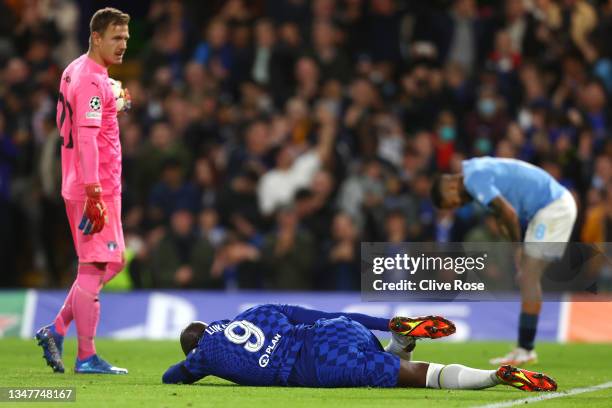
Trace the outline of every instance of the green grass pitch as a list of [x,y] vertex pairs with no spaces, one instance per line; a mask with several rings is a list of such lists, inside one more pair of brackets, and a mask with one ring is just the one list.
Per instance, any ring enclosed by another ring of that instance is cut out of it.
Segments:
[[[274,387],[241,387],[214,377],[209,377],[192,386],[161,385],[161,375],[167,367],[181,359],[179,342],[155,341],[129,341],[97,340],[97,347],[99,354],[116,365],[129,368],[130,374],[126,376],[76,375],[72,372],[75,352],[75,340],[68,340],[65,345],[67,374],[53,374],[41,357],[42,353],[33,340],[1,339],[0,344],[0,386],[39,387],[76,386],[76,403],[0,403],[0,408],[11,406],[23,407],[27,406],[110,407],[264,407],[268,408],[281,407],[352,407],[468,407],[538,395],[503,386],[481,391],[463,391],[404,389],[306,389]],[[612,381],[612,345],[595,345],[579,344],[565,345],[540,343],[538,349],[541,363],[532,367],[550,374],[558,381],[560,391],[590,386]],[[414,356],[419,360],[443,363],[458,363],[488,369],[487,359],[510,350],[511,343],[493,342],[456,343],[423,341],[417,345]],[[598,391],[538,402],[537,406],[560,407],[590,406],[589,408],[612,406],[612,389]]]

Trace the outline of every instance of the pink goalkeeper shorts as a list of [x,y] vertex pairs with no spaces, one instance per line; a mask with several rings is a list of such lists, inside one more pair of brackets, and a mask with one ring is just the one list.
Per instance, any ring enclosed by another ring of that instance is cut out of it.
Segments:
[[108,221],[102,230],[98,233],[91,235],[84,235],[82,230],[77,229],[83,216],[85,201],[64,199],[68,218],[77,255],[80,263],[107,262],[122,262],[123,253],[125,249],[125,245],[121,220],[121,198],[104,198],[107,207]]

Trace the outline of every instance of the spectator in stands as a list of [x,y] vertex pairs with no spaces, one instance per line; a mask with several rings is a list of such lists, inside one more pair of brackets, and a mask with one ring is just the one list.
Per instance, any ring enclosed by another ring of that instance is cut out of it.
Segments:
[[185,180],[181,164],[177,159],[169,158],[163,164],[159,182],[152,187],[148,202],[149,212],[149,217],[153,224],[160,224],[168,222],[172,214],[180,208],[188,210],[193,213],[198,212],[200,204],[196,187],[190,182]]
[[259,175],[265,174],[269,167],[269,160],[268,156],[271,146],[269,139],[269,124],[263,120],[256,120],[249,124],[244,134],[244,143],[242,143],[230,153],[228,168],[228,174],[230,178],[241,172],[244,169],[249,169],[254,171]]
[[212,76],[216,80],[223,80],[227,78],[233,66],[233,57],[228,35],[228,29],[227,25],[223,19],[219,18],[210,21],[208,25],[205,29],[205,39],[196,46],[193,56],[194,60],[207,67]]
[[457,0],[452,3],[452,9],[446,14],[442,14],[435,17],[431,29],[431,35],[440,53],[441,60],[447,63],[459,63],[467,72],[471,73],[486,54],[488,35],[485,22],[478,18],[475,0]]
[[210,278],[210,272],[214,256],[214,249],[207,239],[202,236],[198,237],[195,233],[193,215],[188,209],[179,209],[171,215],[171,228],[151,252],[148,267],[149,272],[152,278],[153,288],[205,288]]
[[183,170],[184,174],[188,171],[190,163],[190,155],[181,139],[176,137],[169,123],[163,121],[155,124],[152,128],[149,140],[143,145],[136,161],[135,169],[138,173],[137,176],[138,184],[140,201],[146,201],[152,188],[160,177],[164,163],[169,159],[172,159],[179,163]]
[[[355,219],[355,221],[360,229],[364,230],[364,236],[369,238],[373,237],[381,224],[379,221],[382,214],[382,205],[384,201],[385,187],[384,173],[381,164],[376,160],[372,159],[364,163],[361,167],[359,172],[347,178],[340,187],[338,198],[338,206],[341,211],[345,212]],[[373,218],[377,221],[368,221]]]
[[589,243],[600,243],[609,242],[612,237],[612,184],[607,184],[606,189],[601,191],[602,198],[602,202],[591,207],[587,210],[583,227],[581,233],[581,241]]
[[199,214],[198,218],[200,234],[206,240],[215,248],[219,247],[225,240],[227,235],[226,229],[220,222],[219,216],[214,207],[209,207],[203,209]]
[[345,213],[338,213],[333,219],[330,232],[331,239],[327,241],[324,247],[324,262],[320,274],[321,284],[323,288],[343,291],[358,290],[360,286],[360,278],[361,274],[360,267],[361,263],[360,254],[360,245],[359,234],[356,225],[350,216]]
[[338,44],[336,30],[331,21],[325,20],[314,20],[311,33],[312,49],[310,53],[317,63],[320,69],[321,75],[321,79],[323,82],[329,79],[336,79],[342,82],[346,82],[350,76],[351,72],[351,66],[349,58]]
[[277,229],[268,234],[265,238],[262,250],[262,260],[269,288],[280,290],[305,290],[313,288],[313,269],[316,253],[313,238],[307,231],[300,227],[296,211],[292,206],[285,206],[277,209]]
[[296,150],[290,145],[284,145],[279,148],[276,157],[276,167],[263,175],[259,182],[258,189],[258,200],[261,213],[265,216],[269,216],[280,206],[290,204],[296,191],[300,188],[308,186],[317,170],[331,157],[336,131],[335,116],[326,106],[320,105],[317,108],[317,121],[319,125],[317,145],[296,156]]

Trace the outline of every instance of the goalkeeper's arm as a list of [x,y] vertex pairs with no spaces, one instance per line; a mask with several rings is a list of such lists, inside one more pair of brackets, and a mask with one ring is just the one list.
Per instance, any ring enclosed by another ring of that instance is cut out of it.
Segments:
[[99,233],[103,228],[106,222],[107,209],[102,197],[102,189],[99,180],[98,170],[99,164],[99,154],[97,142],[97,136],[100,128],[96,127],[80,126],[78,129],[78,147],[80,168],[85,186],[85,190],[87,198],[82,221],[79,226],[85,235]]
[[99,176],[98,172],[99,164],[99,154],[97,142],[97,138],[100,128],[91,126],[78,126],[78,147],[80,168],[84,183],[85,185],[99,184]]

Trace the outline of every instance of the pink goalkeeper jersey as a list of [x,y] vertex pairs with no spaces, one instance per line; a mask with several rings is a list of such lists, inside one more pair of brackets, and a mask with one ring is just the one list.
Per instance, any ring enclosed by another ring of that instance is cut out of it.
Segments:
[[100,129],[96,139],[99,157],[98,175],[104,196],[121,197],[121,151],[116,106],[109,80],[107,69],[94,61],[85,54],[73,61],[64,71],[61,79],[56,121],[62,138],[62,196],[67,199],[76,200],[85,200],[85,181],[82,173],[81,160],[91,160],[91,157],[82,157],[79,153],[79,128],[92,127]]

